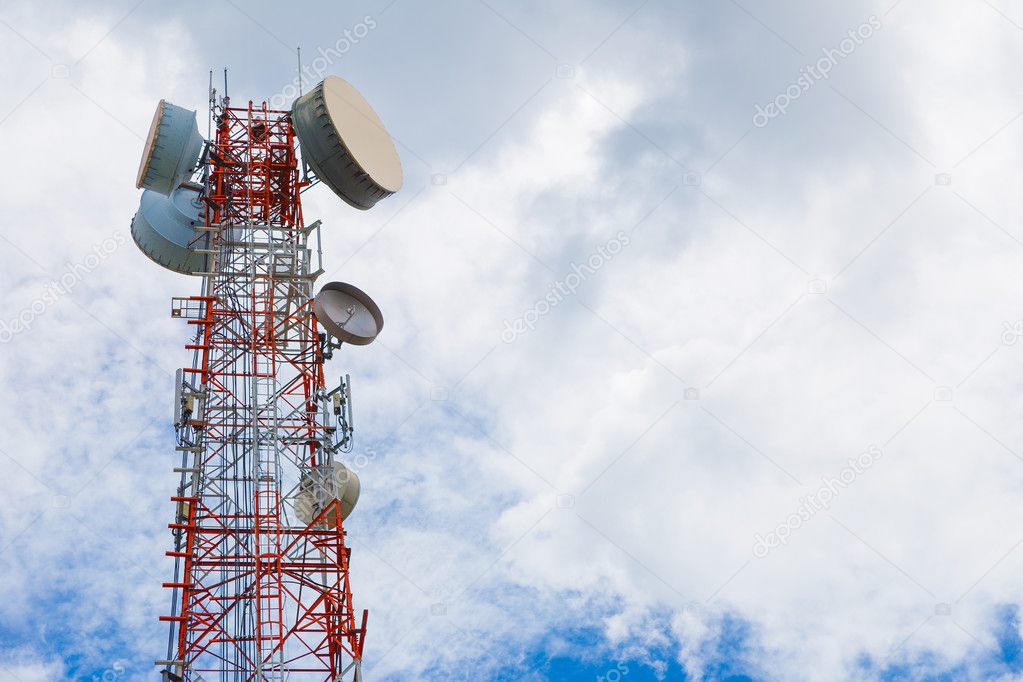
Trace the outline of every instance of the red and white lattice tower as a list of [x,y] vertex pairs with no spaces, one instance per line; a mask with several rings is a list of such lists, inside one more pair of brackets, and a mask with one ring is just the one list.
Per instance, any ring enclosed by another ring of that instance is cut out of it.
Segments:
[[[182,110],[161,102],[138,182],[172,198],[145,196],[132,230],[141,249],[164,266],[202,277],[202,294],[174,299],[171,312],[194,328],[191,365],[179,371],[175,405],[180,481],[173,524],[174,579],[163,584],[172,591],[171,614],[159,617],[170,624],[167,658],[157,661],[164,680],[198,682],[359,680],[368,612],[353,607],[343,521],[358,495],[358,479],[339,462],[351,447],[350,392],[347,377],[328,389],[323,363],[339,345],[319,330],[313,288],[320,273],[319,222],[305,224],[299,193],[316,181],[310,169],[337,193],[349,182],[329,167],[314,146],[332,135],[354,157],[359,147],[338,135],[344,114],[329,102],[336,92],[329,80],[308,95],[306,109],[273,110],[265,103],[234,107],[211,91],[211,137],[192,169],[195,182],[177,177],[162,191],[159,181],[162,145],[177,153],[173,115]],[[156,234],[169,235],[146,202],[186,205],[195,209],[185,255],[177,267]],[[302,112],[313,121],[323,119],[326,131],[313,141],[300,164],[296,120]],[[345,334],[345,321],[359,315],[352,304],[345,319],[318,321],[336,337]],[[386,188],[363,203],[371,204],[395,190]],[[341,470],[349,479],[325,481]],[[354,331],[349,341],[367,344]],[[353,177],[373,173],[360,166]],[[383,322],[376,309],[377,331]]]

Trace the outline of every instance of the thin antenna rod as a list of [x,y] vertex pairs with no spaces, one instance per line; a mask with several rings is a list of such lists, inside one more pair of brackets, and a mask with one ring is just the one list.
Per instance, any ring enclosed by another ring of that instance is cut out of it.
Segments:
[[212,124],[216,102],[215,97],[215,91],[213,85],[213,69],[210,67],[209,74],[208,97],[208,117],[207,140],[211,139],[212,131]]
[[301,52],[301,48],[299,45],[296,50],[297,54],[298,68],[298,92],[300,96],[303,94],[302,69]]

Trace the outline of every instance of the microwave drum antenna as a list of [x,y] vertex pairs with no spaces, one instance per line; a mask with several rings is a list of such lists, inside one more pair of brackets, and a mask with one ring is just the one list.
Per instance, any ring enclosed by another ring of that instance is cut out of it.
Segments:
[[168,196],[179,186],[190,178],[198,165],[204,143],[196,122],[195,112],[162,100],[158,105],[147,137],[137,178],[137,188],[152,190]]
[[399,190],[403,183],[401,163],[393,142],[376,113],[361,94],[348,82],[336,76],[328,76],[325,80],[292,104],[292,116],[301,147],[303,160],[321,181],[343,200],[357,209],[368,210],[378,202]]
[[202,207],[198,191],[187,187],[177,187],[169,198],[149,189],[143,192],[138,210],[131,222],[131,234],[137,246],[145,255],[158,264],[180,274],[199,274],[207,270],[208,256],[195,249],[206,241],[196,229],[196,225],[202,223]]
[[352,285],[340,282],[330,282],[324,286],[314,299],[313,310],[318,321],[329,334],[343,342],[355,345],[366,345],[372,342],[382,330],[383,324],[382,313],[377,305],[366,293]]
[[[332,501],[337,500],[341,520],[348,518],[357,503],[360,493],[361,485],[357,474],[339,462],[314,467],[301,477],[294,503],[296,514],[303,523],[310,524]],[[337,514],[331,511],[321,521],[331,527],[338,526]]]

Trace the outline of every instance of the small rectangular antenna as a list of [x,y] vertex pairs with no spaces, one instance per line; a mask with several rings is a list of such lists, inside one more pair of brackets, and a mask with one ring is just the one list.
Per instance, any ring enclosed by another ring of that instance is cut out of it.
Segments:
[[348,424],[350,432],[354,431],[354,422],[351,395],[351,384],[350,375],[346,373],[345,377],[344,390],[346,401],[348,408]]
[[176,370],[175,377],[175,391],[174,400],[173,425],[178,426],[181,422],[182,402],[183,374],[183,370],[179,368]]

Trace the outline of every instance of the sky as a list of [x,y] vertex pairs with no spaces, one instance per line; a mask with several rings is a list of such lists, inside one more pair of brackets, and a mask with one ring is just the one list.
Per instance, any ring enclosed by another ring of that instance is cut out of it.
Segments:
[[175,458],[171,420],[174,369],[188,363],[186,327],[170,317],[170,297],[195,294],[200,282],[156,267],[131,242],[138,160],[154,107],[161,97],[205,115],[209,69],[228,68],[232,101],[291,100],[301,45],[305,86],[334,73],[364,93],[394,136],[406,175],[404,189],[368,212],[354,211],[320,186],[303,195],[305,217],[322,220],[327,280],[349,281],[374,296],[387,322],[376,343],[335,353],[327,372],[352,375],[361,500],[348,522],[355,606],[371,611],[364,661],[366,680],[1023,680],[1022,571],[1023,427],[1016,416],[1023,360],[1023,197],[1016,187],[1023,146],[1023,10],[1004,0],[781,1],[401,0],[337,3],[70,1],[5,0],[0,6],[0,172],[0,464],[0,681],[152,680],[168,634],[157,618],[165,609]]

